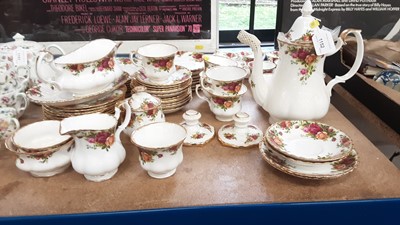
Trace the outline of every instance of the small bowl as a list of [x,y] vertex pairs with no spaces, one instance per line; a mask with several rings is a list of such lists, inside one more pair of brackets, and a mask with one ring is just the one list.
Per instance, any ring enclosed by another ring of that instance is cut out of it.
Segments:
[[132,132],[131,137],[131,142],[136,146],[139,151],[139,160],[142,167],[151,177],[160,179],[172,176],[183,159],[182,145],[187,135],[186,129],[182,126],[177,124],[166,122],[158,122],[145,125]]
[[60,127],[60,121],[54,120],[46,120],[33,123],[25,126],[17,130],[12,137],[11,141],[15,146],[23,151],[28,153],[32,153],[46,151],[50,151],[58,148],[71,140],[73,138],[69,135],[62,135],[59,133]]
[[23,171],[28,172],[35,177],[50,177],[59,174],[63,172],[69,167],[71,163],[70,158],[70,150],[73,145],[73,140],[71,140],[62,145],[57,148],[50,149],[45,151],[37,152],[30,153],[16,147],[12,142],[10,137],[5,140],[5,144],[6,148],[18,156],[15,162],[17,168]]

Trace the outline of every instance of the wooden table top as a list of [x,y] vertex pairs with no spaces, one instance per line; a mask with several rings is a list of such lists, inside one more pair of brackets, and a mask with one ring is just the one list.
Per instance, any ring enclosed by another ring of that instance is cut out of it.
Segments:
[[[262,159],[258,147],[236,149],[224,146],[215,137],[212,141],[201,147],[183,147],[184,159],[174,175],[166,179],[153,179],[140,167],[137,149],[131,144],[126,134],[120,134],[127,154],[116,175],[110,180],[98,183],[87,181],[84,176],[75,172],[71,167],[61,174],[47,178],[36,178],[25,172],[18,170],[15,165],[16,156],[4,148],[4,144],[0,142],[0,216],[71,214],[76,213],[121,211],[198,206],[244,204],[354,200],[392,198],[400,198],[400,178],[399,170],[358,130],[336,108],[331,105],[328,113],[320,122],[329,124],[343,131],[353,139],[355,148],[359,154],[359,165],[353,172],[338,179],[316,181],[293,177],[275,169]],[[216,131],[225,123],[216,120],[205,102],[195,96],[192,101],[181,111],[166,115],[166,121],[178,123],[182,121],[182,115],[185,110],[194,109],[202,113],[200,121],[205,122],[215,127]],[[254,102],[249,91],[243,99],[243,111],[251,115],[253,124],[265,131],[268,126],[268,114]],[[21,125],[25,125],[42,119],[41,107],[32,103],[20,120]]]

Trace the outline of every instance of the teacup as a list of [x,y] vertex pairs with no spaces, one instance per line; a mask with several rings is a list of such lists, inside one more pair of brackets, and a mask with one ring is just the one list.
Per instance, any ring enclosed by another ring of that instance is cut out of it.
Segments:
[[209,69],[216,66],[238,66],[238,62],[230,58],[224,57],[225,56],[213,55],[203,55],[203,58],[205,63],[206,69]]
[[[130,57],[131,61],[140,68],[144,70],[145,75],[153,82],[157,84],[161,84],[166,82],[172,73],[176,71],[174,60],[175,56],[179,49],[174,45],[162,43],[153,43],[155,44],[150,44],[139,47],[136,51],[131,52]],[[134,54],[141,58],[139,66],[136,61],[133,57]]]
[[216,66],[205,71],[204,76],[200,79],[202,86],[206,87],[208,91],[215,95],[228,96],[234,96],[239,94],[243,85],[243,79],[247,76],[247,71],[242,68],[234,66]]
[[67,169],[71,165],[70,156],[70,150],[74,140],[70,140],[70,141],[56,148],[43,151],[30,153],[16,147],[12,142],[11,137],[6,139],[5,144],[7,149],[16,154],[18,158],[16,160],[16,167],[22,171],[29,172],[32,176],[39,177],[49,177],[61,173]]
[[17,118],[11,113],[4,113],[4,115],[1,111],[0,116],[0,140],[3,140],[11,136],[15,131],[19,129],[20,125],[20,124]]
[[21,92],[25,91],[28,85],[29,78],[28,77],[25,73],[26,73],[27,70],[26,70],[21,67],[21,70],[24,70],[23,74],[25,74],[26,75],[20,75],[16,73],[17,72],[11,70],[7,71],[1,71],[2,69],[0,66],[0,93],[4,92],[8,92],[12,90],[17,90]]
[[166,122],[159,122],[153,123],[141,127],[133,131],[131,135],[131,142],[139,149],[139,160],[142,167],[151,177],[160,179],[172,176],[183,159],[182,145],[187,133],[184,127],[177,124]]
[[25,93],[21,92],[18,90],[11,90],[7,92],[1,92],[0,95],[0,106],[1,108],[6,107],[12,107],[16,109],[18,119],[23,114],[27,107],[28,107],[29,103],[28,99]]
[[208,92],[205,95],[210,97],[207,97],[200,95],[199,90],[200,86],[198,83],[195,90],[198,97],[208,102],[210,110],[213,112],[217,120],[227,122],[227,121],[231,121],[233,120],[233,116],[240,111],[241,111],[242,107],[241,100],[241,96],[247,91],[247,87],[243,85],[243,89],[244,89],[240,95],[232,96],[219,96],[209,92],[207,90],[203,89],[204,92]]

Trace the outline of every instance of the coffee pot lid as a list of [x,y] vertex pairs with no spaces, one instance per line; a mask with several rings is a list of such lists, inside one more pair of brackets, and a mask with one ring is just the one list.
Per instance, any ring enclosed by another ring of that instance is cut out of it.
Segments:
[[133,112],[134,111],[144,111],[152,109],[161,105],[161,100],[158,98],[146,92],[146,87],[142,86],[137,86],[133,89],[135,93],[131,95],[131,96],[128,102]]
[[38,52],[44,49],[44,45],[41,44],[33,41],[28,41],[23,39],[26,38],[22,35],[18,33],[13,36],[14,41],[8,42],[0,46],[0,52],[5,53],[13,52],[14,51],[19,47],[20,47],[25,50],[27,50],[31,52]]
[[285,35],[286,38],[293,42],[312,42],[312,37],[315,31],[320,29],[319,27],[320,21],[319,23],[320,20],[311,15],[314,11],[310,0],[306,0],[303,5],[302,9],[301,10],[302,15],[297,18],[290,29]]

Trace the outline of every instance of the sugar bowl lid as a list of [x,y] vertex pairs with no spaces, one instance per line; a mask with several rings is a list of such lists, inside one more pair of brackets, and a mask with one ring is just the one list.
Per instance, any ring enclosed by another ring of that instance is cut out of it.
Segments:
[[158,98],[146,92],[146,87],[144,86],[137,86],[133,89],[135,93],[131,95],[130,100],[129,98],[128,103],[133,111],[144,111],[152,109],[160,106],[162,101]]
[[312,42],[312,37],[315,31],[320,29],[319,27],[320,21],[319,23],[320,20],[311,15],[314,11],[310,0],[306,0],[303,5],[302,9],[301,10],[302,15],[297,18],[290,29],[285,35],[286,38],[293,42]]
[[41,44],[33,41],[28,41],[23,39],[26,38],[22,35],[18,33],[13,36],[14,41],[8,42],[0,46],[0,52],[3,53],[9,53],[14,51],[19,47],[20,47],[25,50],[27,50],[31,52],[38,52],[44,49],[44,45]]

